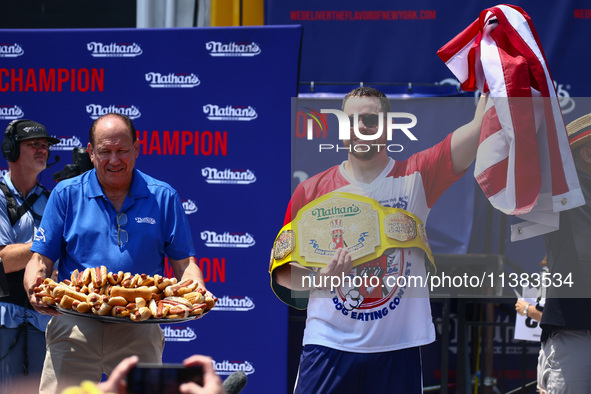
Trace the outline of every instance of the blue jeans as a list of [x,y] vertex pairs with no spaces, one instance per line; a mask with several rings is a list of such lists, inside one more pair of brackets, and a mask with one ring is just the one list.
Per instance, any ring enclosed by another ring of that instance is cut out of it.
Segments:
[[10,390],[8,386],[13,384],[16,380],[27,379],[27,387],[34,387],[38,388],[46,351],[45,333],[27,323],[23,323],[18,327],[14,328],[0,327],[0,393],[8,393],[15,392]]

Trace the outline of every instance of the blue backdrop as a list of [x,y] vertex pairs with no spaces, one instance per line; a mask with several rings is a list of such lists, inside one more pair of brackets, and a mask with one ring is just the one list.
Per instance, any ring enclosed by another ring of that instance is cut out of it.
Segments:
[[[163,326],[166,337],[164,362],[177,362],[194,353],[210,355],[222,377],[236,370],[245,370],[250,381],[245,392],[286,392],[287,310],[270,290],[267,266],[272,241],[280,228],[290,192],[289,126],[291,97],[296,96],[301,27],[277,27],[208,29],[34,30],[0,30],[0,124],[6,125],[13,119],[34,119],[45,125],[50,134],[62,139],[52,150],[50,163],[59,155],[60,161],[42,174],[41,181],[48,189],[54,186],[52,174],[72,162],[71,152],[74,147],[87,146],[89,126],[94,118],[108,112],[124,113],[134,120],[140,143],[139,169],[172,185],[179,192],[188,216],[197,252],[197,260],[204,273],[207,287],[219,298],[218,307],[202,319],[188,323]],[[8,164],[4,161],[0,166],[5,173]]]
[[[301,24],[303,28],[301,81],[332,82],[363,82],[428,84],[444,82],[454,77],[436,54],[437,50],[477,19],[482,10],[504,2],[489,0],[474,2],[458,0],[418,0],[406,1],[376,0],[361,2],[354,0],[266,0],[266,24]],[[548,66],[557,84],[559,96],[586,96],[591,86],[591,76],[586,65],[589,59],[588,51],[583,50],[591,33],[591,7],[587,0],[565,0],[560,2],[549,0],[514,0],[509,3],[523,8],[531,17],[539,36],[548,61]]]

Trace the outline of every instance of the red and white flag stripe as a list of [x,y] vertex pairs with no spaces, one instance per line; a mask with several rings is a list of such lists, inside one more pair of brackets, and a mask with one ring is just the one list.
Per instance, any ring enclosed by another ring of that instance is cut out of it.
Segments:
[[516,215],[526,221],[512,226],[512,240],[523,239],[556,230],[558,226],[558,212],[576,207],[584,204],[560,108],[552,80],[540,42],[530,17],[519,6],[499,5],[480,12],[479,18],[437,52],[440,57],[460,81],[463,90],[472,91],[476,89],[489,94],[488,106],[483,121],[475,166],[475,178],[492,205],[506,214]]

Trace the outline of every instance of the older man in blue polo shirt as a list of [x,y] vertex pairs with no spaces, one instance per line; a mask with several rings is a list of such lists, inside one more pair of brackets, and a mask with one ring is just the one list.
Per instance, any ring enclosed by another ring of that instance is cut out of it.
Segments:
[[47,353],[40,388],[41,393],[55,393],[61,387],[86,379],[98,381],[103,372],[108,375],[123,358],[137,354],[142,362],[161,362],[165,338],[158,324],[111,324],[87,318],[68,315],[57,315],[55,311],[40,303],[34,298],[34,287],[51,273],[54,261],[59,259],[58,280],[69,278],[73,270],[103,265],[113,272],[120,271],[152,275],[163,273],[165,254],[168,258],[178,280],[193,279],[205,290],[202,273],[196,264],[191,232],[177,192],[167,184],[140,172],[134,167],[139,151],[135,128],[129,118],[118,114],[107,114],[96,120],[90,128],[88,150],[95,169],[74,178],[60,182],[50,196],[43,219],[31,249],[34,253],[26,268],[24,283],[29,292],[31,304],[40,312],[54,315],[47,328]]

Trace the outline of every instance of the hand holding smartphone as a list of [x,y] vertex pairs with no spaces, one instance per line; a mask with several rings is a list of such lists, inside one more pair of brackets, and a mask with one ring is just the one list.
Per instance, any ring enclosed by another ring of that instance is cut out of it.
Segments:
[[127,393],[132,394],[175,394],[179,393],[179,387],[182,383],[193,382],[199,385],[203,385],[203,369],[199,365],[187,367],[182,364],[168,364],[138,363],[129,373],[127,377]]

